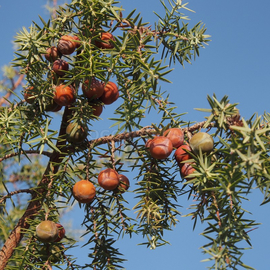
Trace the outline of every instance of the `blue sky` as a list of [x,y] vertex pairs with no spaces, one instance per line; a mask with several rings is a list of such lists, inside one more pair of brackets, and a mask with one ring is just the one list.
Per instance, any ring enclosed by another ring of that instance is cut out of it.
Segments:
[[[197,13],[187,13],[191,19],[190,23],[191,27],[199,21],[205,23],[212,40],[208,46],[200,51],[200,56],[192,65],[186,64],[184,69],[181,65],[174,66],[175,70],[168,77],[174,83],[161,85],[170,93],[171,98],[178,107],[177,112],[181,113],[186,112],[185,120],[202,121],[206,115],[200,112],[195,111],[194,108],[208,108],[206,96],[215,93],[220,100],[224,95],[228,95],[231,103],[239,103],[238,107],[242,116],[248,119],[254,113],[262,114],[269,109],[270,94],[269,89],[270,56],[268,52],[268,47],[270,43],[269,18],[270,2],[266,0],[257,1],[227,1],[207,0],[203,1],[195,0],[189,2],[189,7]],[[203,238],[199,235],[203,227],[199,224],[195,231],[192,231],[192,223],[189,218],[180,218],[180,222],[173,232],[167,233],[167,238],[172,244],[155,250],[148,250],[142,246],[135,246],[141,239],[127,239],[119,241],[120,252],[124,253],[129,261],[124,265],[128,270],[143,269],[181,269],[190,270],[205,269],[206,265],[199,262],[205,258],[201,254],[199,247],[204,244]],[[47,1],[20,0],[0,1],[0,24],[1,48],[0,67],[9,63],[14,57],[12,41],[13,36],[20,30],[22,26],[28,27],[33,20],[39,22],[38,14],[46,18],[48,14],[43,7]],[[255,192],[250,203],[245,204],[247,209],[253,213],[252,217],[262,223],[261,227],[250,234],[254,249],[247,252],[243,259],[247,263],[259,270],[267,269],[265,264],[268,260],[270,234],[269,229],[269,210],[268,206],[259,207],[262,197],[259,193]],[[153,24],[155,17],[153,11],[163,14],[162,7],[158,0],[123,0],[122,5],[128,12],[136,8],[140,11],[145,20]],[[67,216],[75,224],[79,224],[83,216],[83,210],[81,209]],[[79,258],[78,263],[83,263],[85,259],[84,252],[78,249],[74,254],[78,254]],[[186,214],[186,209],[191,202],[186,200],[178,202],[183,206],[181,211]],[[108,108],[101,117],[105,119],[110,116],[111,112]],[[132,201],[131,193],[126,196]],[[132,172],[128,177],[133,178]]]

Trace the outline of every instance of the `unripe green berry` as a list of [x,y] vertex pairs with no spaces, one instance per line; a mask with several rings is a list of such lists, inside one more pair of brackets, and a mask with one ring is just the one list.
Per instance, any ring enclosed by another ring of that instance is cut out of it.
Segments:
[[80,125],[74,122],[75,123],[71,123],[67,126],[66,131],[67,139],[70,143],[74,143],[79,144],[83,142],[86,138],[88,134],[88,131],[86,126],[82,125]]
[[173,145],[171,141],[171,140],[166,137],[162,136],[156,136],[155,138],[150,141],[149,148],[150,153],[153,158],[158,159],[164,159],[168,157],[170,157],[169,156],[173,150]]
[[57,239],[58,235],[58,228],[56,225],[53,221],[45,220],[47,221],[42,221],[36,228],[36,234],[39,240],[45,243],[52,242]]
[[214,142],[212,136],[205,132],[199,132],[192,136],[192,137],[189,142],[191,148],[194,152],[198,154],[201,148],[202,153],[209,153],[213,150],[214,144]]

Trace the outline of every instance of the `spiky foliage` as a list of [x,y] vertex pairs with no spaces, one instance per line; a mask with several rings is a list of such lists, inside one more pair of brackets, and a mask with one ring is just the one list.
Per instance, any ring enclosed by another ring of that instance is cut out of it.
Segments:
[[[208,97],[210,109],[199,109],[210,114],[205,121],[192,124],[181,121],[181,115],[175,113],[176,104],[171,103],[168,94],[161,89],[160,82],[169,82],[166,76],[171,70],[169,65],[189,63],[199,55],[199,50],[210,40],[201,22],[190,28],[182,11],[190,11],[182,1],[161,2],[165,11],[164,16],[156,14],[158,18],[155,28],[151,28],[134,9],[129,15],[115,1],[75,0],[70,3],[53,9],[53,19],[32,24],[29,29],[24,28],[15,38],[18,48],[13,66],[19,69],[5,67],[5,77],[13,82],[11,88],[4,79],[0,84],[7,93],[5,99],[1,99],[0,121],[1,181],[1,224],[0,241],[3,247],[0,253],[0,269],[49,269],[53,266],[63,269],[121,269],[125,258],[115,245],[119,236],[131,237],[135,234],[140,234],[146,239],[142,244],[153,249],[167,243],[164,234],[164,230],[172,230],[177,223],[180,215],[180,196],[197,198],[190,206],[190,213],[196,226],[198,219],[208,224],[202,234],[208,242],[201,248],[214,263],[212,269],[237,269],[239,265],[247,269],[252,269],[241,261],[243,242],[252,245],[248,232],[257,224],[248,218],[241,204],[253,188],[258,187],[264,195],[263,203],[269,203],[269,114],[259,117],[254,115],[248,120],[241,118],[235,104],[230,104],[227,96],[218,101],[216,97]],[[72,187],[79,178],[91,181],[97,189],[95,199],[90,203],[82,205],[85,214],[81,221],[86,229],[89,262],[85,265],[77,265],[71,251],[76,241],[69,235],[62,242],[41,243],[34,230],[41,220],[51,220],[57,222],[65,209],[73,205]],[[69,141],[66,136],[66,127],[72,121],[91,134],[102,121],[95,113],[94,105],[103,104],[101,99],[89,99],[81,91],[82,84],[87,80],[91,83],[94,78],[104,83],[115,82],[121,95],[112,107],[115,115],[110,119],[117,130],[115,134],[92,139],[88,136],[83,142]],[[212,153],[189,153],[191,158],[180,164],[170,157],[158,161],[150,155],[147,141],[157,135],[162,135],[169,127],[179,127],[184,131],[186,145],[193,134],[204,129],[213,136],[215,143]],[[124,174],[129,170],[135,171],[137,187],[133,192],[136,203],[130,207],[124,193],[117,189],[112,191],[101,188],[97,181],[99,172],[107,167]],[[70,35],[73,40],[68,46],[77,46],[73,55],[58,55],[69,64],[69,69],[58,76],[51,62],[44,58],[47,48],[56,46],[63,35]],[[51,108],[58,84],[74,87],[75,100],[56,115]],[[185,179],[178,176],[184,163],[192,164],[195,171]],[[101,45],[103,32],[114,36],[105,47]],[[23,94],[30,92],[33,97],[31,105]],[[24,78],[25,84],[23,91],[16,91]],[[157,116],[158,122],[152,124],[151,113]]]

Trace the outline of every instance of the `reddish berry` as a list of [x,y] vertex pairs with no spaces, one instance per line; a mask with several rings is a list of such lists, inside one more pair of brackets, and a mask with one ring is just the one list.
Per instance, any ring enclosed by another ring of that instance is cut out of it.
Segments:
[[99,173],[98,178],[98,182],[101,187],[106,190],[115,190],[118,186],[120,182],[119,180],[119,176],[117,172],[114,169],[108,168]]
[[35,98],[34,87],[32,86],[28,88],[27,88],[24,93],[24,98],[27,103],[32,104],[34,103],[36,96]]
[[83,203],[89,203],[93,201],[95,197],[96,193],[96,191],[95,187],[90,181],[86,180],[81,180],[78,182],[73,186],[72,193],[74,197],[78,202]]
[[149,149],[151,156],[157,159],[164,159],[168,157],[171,153],[173,149],[173,146],[171,140],[166,137],[162,136],[156,136],[150,143],[150,147]]
[[190,180],[194,178],[188,178],[186,177],[188,176],[196,171],[195,168],[192,167],[192,164],[188,163],[184,163],[182,167],[181,165],[181,168],[180,173],[182,178],[186,178],[188,179],[186,180]]
[[48,50],[45,50],[48,52],[44,55],[45,57],[48,61],[52,62],[56,61],[59,57],[59,53],[57,48],[54,46],[51,47],[46,49]]
[[100,48],[103,49],[112,49],[114,48],[114,44],[111,42],[112,40],[115,41],[115,39],[113,35],[111,33],[107,32],[102,32],[104,33],[101,33],[100,41],[98,40],[95,41],[95,45]]
[[65,230],[63,226],[61,224],[57,223],[56,224],[56,225],[58,229],[58,236],[54,242],[60,242],[65,236]]
[[123,193],[128,190],[129,186],[130,186],[130,182],[128,178],[124,175],[122,174],[120,174],[118,175],[120,183],[117,188],[116,191],[122,193]]
[[89,85],[89,80],[86,80],[82,85],[82,89],[85,96],[90,99],[96,99],[101,97],[104,92],[104,87],[103,83],[94,78],[92,78],[91,82]]
[[65,55],[69,55],[73,53],[74,52],[77,45],[77,44],[74,39],[74,37],[67,35],[63,35],[65,36],[62,36],[58,43],[57,48],[61,54]]
[[187,150],[191,152],[192,151],[190,147],[188,146],[190,145],[182,145],[175,151],[174,155],[177,162],[180,167],[182,165],[181,162],[189,159],[192,159],[192,157],[188,152],[184,151]]
[[184,134],[182,130],[183,129],[177,128],[170,128],[164,132],[164,136],[165,136],[171,140],[174,148],[178,148],[179,147],[183,144],[184,140]]
[[65,71],[68,71],[69,69],[69,65],[66,61],[61,59],[56,59],[58,60],[54,61],[53,66],[53,68],[52,66],[54,72],[60,76],[61,76],[65,75]]
[[118,88],[116,84],[110,81],[104,86],[104,92],[100,98],[101,101],[106,105],[112,104],[114,102],[118,99],[119,95],[119,93]]
[[75,96],[75,92],[74,88],[70,85],[69,86],[67,85],[62,84],[57,86],[56,85],[55,92],[54,100],[58,105],[62,106],[66,106],[70,105],[74,102],[76,98]]

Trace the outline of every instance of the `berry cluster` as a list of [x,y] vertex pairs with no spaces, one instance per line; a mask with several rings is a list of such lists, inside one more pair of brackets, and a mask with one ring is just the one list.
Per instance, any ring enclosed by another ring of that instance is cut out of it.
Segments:
[[177,163],[180,169],[181,178],[185,178],[196,171],[192,165],[196,164],[192,160],[192,153],[198,155],[200,152],[205,153],[209,153],[213,150],[214,146],[214,142],[212,136],[205,132],[199,132],[193,135],[187,144],[184,140],[184,134],[181,128],[170,128],[163,133],[163,136],[157,136],[152,139],[149,139],[146,143],[146,148],[148,148],[151,156],[156,159],[164,159],[170,156],[173,150],[176,149],[174,156]]
[[[50,70],[48,74],[48,77],[52,78],[53,84],[52,88],[53,88],[52,98],[46,97],[46,102],[42,103],[45,112],[58,112],[64,105],[64,107],[73,105],[77,98],[78,90],[75,86],[75,83],[65,83],[65,78],[67,80],[70,63],[69,63],[61,57],[73,54],[77,50],[77,55],[80,55],[81,51],[81,41],[78,36],[64,35],[58,40],[57,46],[52,46],[46,49],[45,59],[50,63]],[[117,85],[113,81],[103,82],[94,77],[89,78],[87,78],[81,82],[81,86],[84,97],[89,101],[89,106],[91,106],[92,114],[95,117],[99,117],[103,110],[103,106],[111,104],[119,98],[119,93]],[[67,139],[70,143],[82,143],[86,138],[88,134],[87,124],[74,122],[69,124],[66,129]],[[114,36],[108,32],[101,32],[100,38],[94,41],[93,44],[100,49],[114,49],[114,44],[110,41],[115,41]],[[36,102],[38,95],[37,89],[33,86],[29,86],[24,92],[24,98],[27,103],[32,104]]]
[[[100,186],[101,187],[105,190],[107,190],[112,191],[118,193],[122,193],[129,189],[130,184],[129,180],[126,176],[122,174],[118,174],[116,170],[109,168],[108,168],[101,171],[98,176],[98,182]],[[87,180],[80,180],[74,185],[72,189],[72,193],[74,197],[78,202],[83,203],[89,203],[93,201],[96,195],[96,189],[93,183]]]

